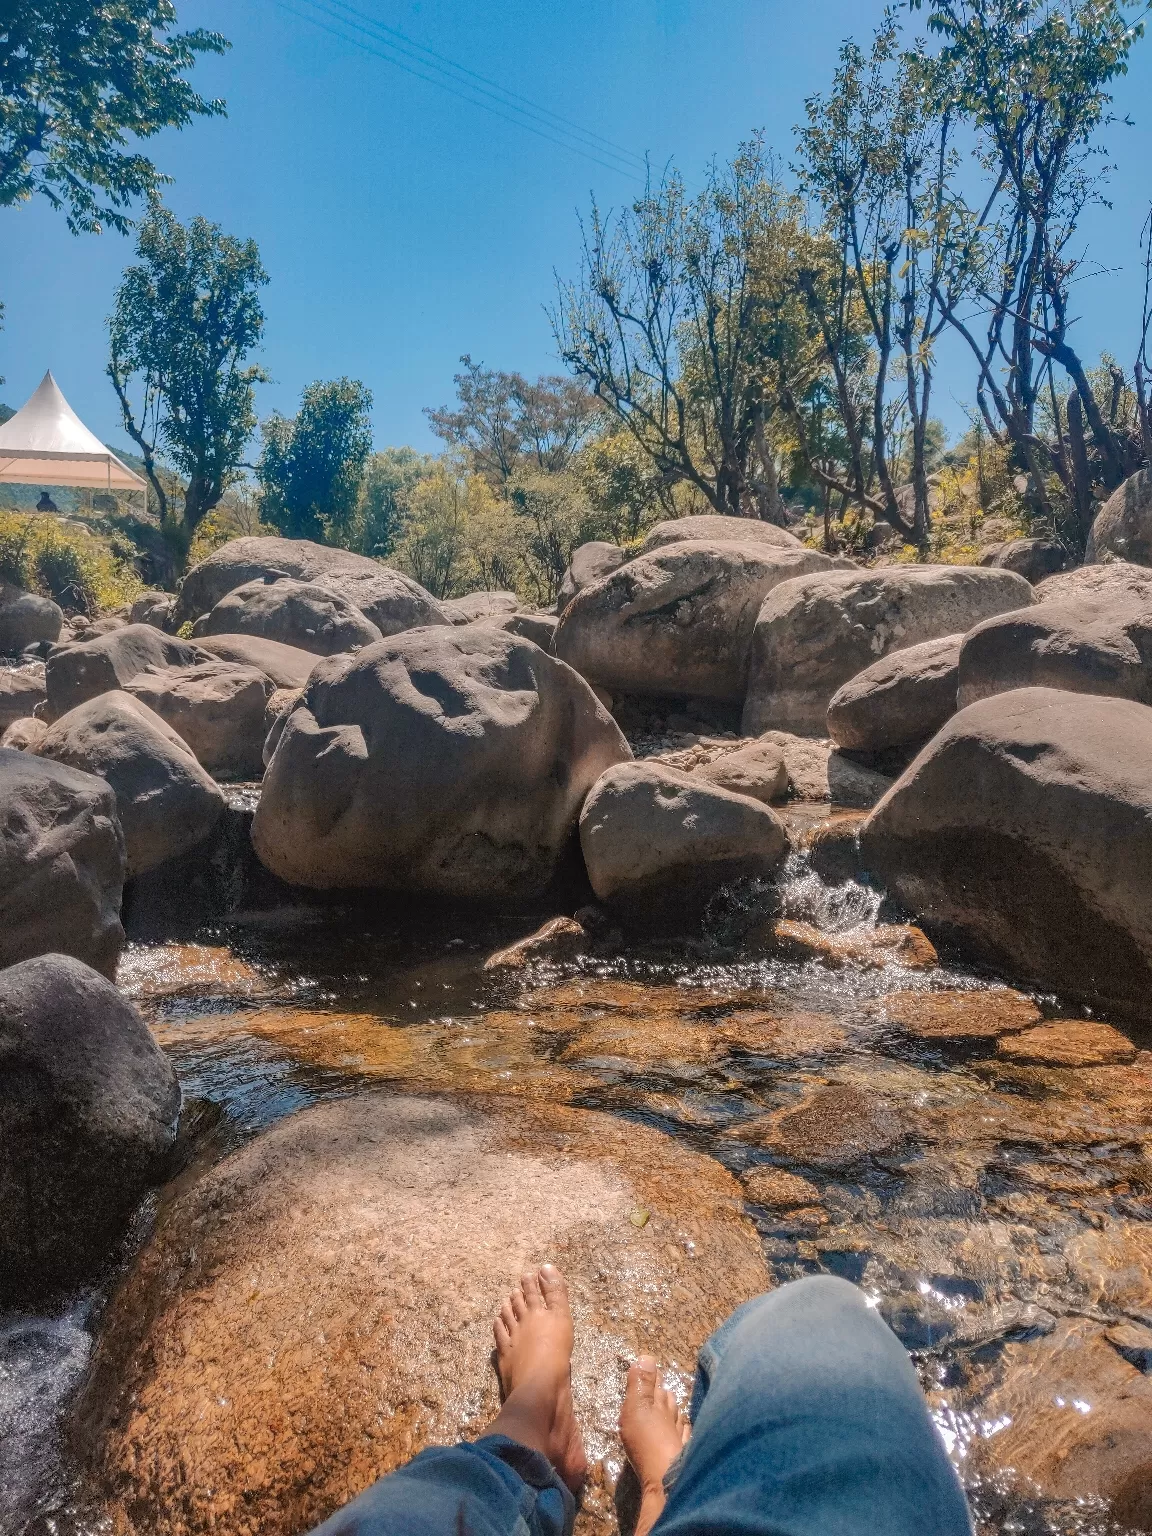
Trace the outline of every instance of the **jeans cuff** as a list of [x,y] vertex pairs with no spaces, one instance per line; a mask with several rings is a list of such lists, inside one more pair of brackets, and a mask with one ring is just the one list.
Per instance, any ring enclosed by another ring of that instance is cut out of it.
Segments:
[[[474,1447],[500,1459],[514,1471],[526,1485],[540,1493],[558,1494],[561,1502],[563,1532],[571,1532],[575,1521],[576,1503],[573,1494],[544,1455],[505,1435],[487,1435],[471,1443]],[[548,1501],[555,1508],[555,1500]]]

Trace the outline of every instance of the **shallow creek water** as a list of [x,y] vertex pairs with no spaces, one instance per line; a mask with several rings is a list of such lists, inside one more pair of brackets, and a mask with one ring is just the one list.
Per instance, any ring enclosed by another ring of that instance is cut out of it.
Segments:
[[[179,1069],[190,1128],[216,1156],[299,1107],[373,1083],[517,1094],[638,1117],[716,1157],[743,1179],[771,1271],[778,1282],[823,1269],[860,1283],[914,1352],[942,1434],[968,1483],[983,1533],[1119,1532],[1102,1502],[1077,1491],[1046,1500],[1021,1472],[991,1471],[986,1449],[1012,1433],[1015,1414],[1003,1385],[1006,1358],[1052,1337],[1067,1317],[1105,1324],[1141,1319],[1152,1260],[1152,1056],[1089,1067],[1040,1066],[998,1052],[994,1020],[1025,1005],[998,980],[955,969],[911,970],[889,956],[835,966],[806,959],[739,958],[718,949],[622,949],[567,964],[485,973],[484,958],[538,922],[416,912],[386,916],[303,909],[248,915],[185,944],[131,945],[118,975]],[[53,1318],[0,1319],[0,1532],[97,1530],[73,1515],[70,1473],[57,1453],[55,1426],[89,1354],[99,1294]],[[876,919],[876,898],[857,884],[831,889],[794,858],[783,911],[830,934],[867,936]],[[935,994],[967,994],[975,1027],[920,1029]],[[1090,1416],[1098,1387],[1088,1363],[1078,1392],[1045,1404],[1055,1414]],[[1051,998],[1033,999],[1047,1017],[1082,1016]],[[773,1122],[816,1099],[813,1113]],[[1053,1394],[1038,1366],[1035,1392]]]

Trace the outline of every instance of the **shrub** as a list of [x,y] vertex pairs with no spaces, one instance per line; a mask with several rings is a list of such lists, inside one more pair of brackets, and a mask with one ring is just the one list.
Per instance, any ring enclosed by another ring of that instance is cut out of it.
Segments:
[[123,542],[69,527],[43,515],[0,512],[0,579],[52,598],[67,612],[90,615],[129,604],[143,588]]

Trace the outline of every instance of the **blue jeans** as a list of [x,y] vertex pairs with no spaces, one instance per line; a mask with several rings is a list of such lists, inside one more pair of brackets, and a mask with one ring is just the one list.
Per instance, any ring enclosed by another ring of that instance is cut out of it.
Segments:
[[[856,1288],[833,1277],[815,1277],[788,1285],[741,1306],[700,1352],[691,1410],[693,1437],[666,1477],[667,1503],[652,1536],[971,1536],[972,1526],[963,1491],[932,1422],[911,1363],[902,1346]],[[574,1515],[573,1498],[541,1455],[496,1436],[454,1447],[428,1450],[368,1490],[318,1529],[313,1536],[570,1536]]]

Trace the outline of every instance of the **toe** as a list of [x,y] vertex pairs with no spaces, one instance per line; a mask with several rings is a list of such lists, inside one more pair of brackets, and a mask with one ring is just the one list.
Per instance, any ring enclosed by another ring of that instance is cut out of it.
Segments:
[[545,1304],[538,1271],[530,1271],[521,1277],[520,1287],[523,1293],[526,1305],[529,1311],[535,1311],[543,1308]]
[[511,1347],[511,1336],[508,1326],[501,1315],[496,1318],[493,1325],[493,1330],[497,1351],[503,1353]]
[[537,1273],[545,1304],[550,1308],[556,1308],[567,1304],[567,1288],[565,1279],[561,1271],[553,1264],[544,1264]]
[[645,1355],[638,1357],[629,1369],[627,1380],[627,1393],[650,1405],[654,1400],[658,1382],[658,1363],[654,1357]]
[[509,1304],[516,1320],[522,1319],[527,1314],[528,1308],[522,1288],[518,1287],[510,1293]]
[[499,1319],[510,1339],[514,1330],[517,1320],[512,1303],[512,1299],[510,1296],[503,1304],[499,1315]]

